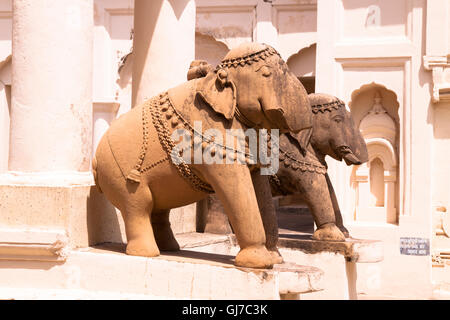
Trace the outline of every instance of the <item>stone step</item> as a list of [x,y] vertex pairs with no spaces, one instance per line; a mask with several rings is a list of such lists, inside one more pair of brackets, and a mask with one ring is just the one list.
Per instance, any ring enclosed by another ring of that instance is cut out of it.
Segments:
[[334,241],[320,241],[311,239],[311,234],[296,232],[284,232],[280,230],[278,246],[281,248],[304,251],[304,253],[311,254],[326,252],[329,252],[343,255],[347,261],[362,263],[372,263],[381,262],[384,256],[383,249],[383,243],[379,240],[375,240],[348,238],[344,242]]
[[[383,242],[378,240],[370,240],[350,238],[343,242],[331,242],[319,241],[311,239],[312,233],[304,233],[287,229],[279,229],[280,236],[278,246],[284,261],[312,266],[324,271],[323,282],[325,286],[324,290],[304,295],[301,299],[357,299],[358,293],[356,281],[358,277],[363,282],[372,281],[376,274],[370,274],[371,280],[362,274],[357,277],[357,263],[377,263],[383,261]],[[189,250],[190,244],[203,244],[194,247],[196,251],[235,255],[239,251],[234,235],[196,234],[176,235],[180,245]],[[373,266],[374,270],[379,270],[379,267]],[[204,239],[203,243],[198,239]]]
[[257,269],[236,267],[233,263],[234,255],[230,255],[197,251],[193,239],[203,248],[208,245],[222,244],[230,241],[222,236],[201,236],[197,234],[190,234],[183,243],[183,236],[178,236],[181,246],[187,248],[173,253],[163,252],[160,256],[152,258],[129,256],[124,254],[125,246],[121,244],[107,244],[70,251],[65,261],[16,261],[0,260],[0,287],[4,289],[0,294],[0,298],[7,299],[20,297],[3,294],[7,292],[21,292],[21,287],[24,291],[23,298],[41,294],[45,297],[74,297],[82,299],[84,291],[87,297],[95,297],[105,293],[105,298],[132,299],[139,297],[183,299],[276,299],[297,297],[301,294],[322,290],[323,286],[322,280],[323,272],[318,268],[288,263],[277,265],[272,269]]

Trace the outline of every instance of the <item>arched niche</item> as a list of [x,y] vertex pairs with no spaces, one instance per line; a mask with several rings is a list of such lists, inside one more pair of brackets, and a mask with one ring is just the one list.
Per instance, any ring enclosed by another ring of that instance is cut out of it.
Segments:
[[[396,124],[399,124],[399,104],[397,96],[395,92],[386,88],[384,85],[373,82],[372,83],[363,85],[352,93],[350,102],[348,103],[355,125],[359,126],[362,119],[369,111],[373,106],[376,92],[380,94],[383,107],[387,112],[388,115],[393,119]],[[399,126],[397,125],[397,129],[396,134],[397,139],[396,143],[398,146],[399,134]]]
[[368,162],[354,168],[351,180],[356,196],[354,206],[355,220],[361,221],[397,223],[398,219],[398,167],[399,118],[398,113],[399,104],[395,93],[378,84],[370,84],[364,86],[352,93],[352,100],[349,105],[355,123],[359,128],[367,146],[369,157]]
[[301,49],[298,53],[294,54],[288,58],[287,63],[290,70],[297,76],[304,86],[307,92],[311,93],[315,92],[315,82],[316,54],[316,45],[314,42],[311,46]]
[[195,32],[195,60],[205,60],[214,66],[218,65],[228,52],[229,48],[223,42],[217,41],[214,37],[200,33],[201,32]]

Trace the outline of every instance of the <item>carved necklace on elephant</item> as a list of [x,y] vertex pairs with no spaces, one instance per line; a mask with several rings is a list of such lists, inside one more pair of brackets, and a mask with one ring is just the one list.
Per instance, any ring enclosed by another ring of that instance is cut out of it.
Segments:
[[[142,109],[143,142],[138,160],[133,170],[128,174],[127,179],[139,183],[141,174],[149,170],[166,161],[170,161],[176,168],[180,175],[190,183],[194,189],[203,192],[210,193],[214,193],[213,188],[207,183],[201,180],[191,169],[185,162],[180,153],[183,150],[177,150],[174,142],[171,137],[170,126],[173,130],[182,128],[187,129],[193,133],[197,137],[201,138],[203,150],[208,147],[211,148],[211,153],[214,157],[215,152],[222,152],[222,157],[228,157],[234,160],[240,155],[244,157],[246,162],[250,165],[255,162],[254,157],[251,153],[241,151],[215,142],[213,137],[204,136],[202,133],[197,131],[174,107],[168,96],[167,92],[147,101]],[[142,167],[146,155],[148,143],[148,133],[149,117],[148,113],[150,113],[152,122],[158,134],[158,137],[163,148],[168,153],[166,157],[146,167]],[[173,156],[177,159],[176,163],[171,160]]]
[[[252,165],[256,163],[254,155],[248,152],[244,152],[216,143],[212,137],[205,136],[200,132],[196,131],[190,123],[178,112],[169,98],[167,91],[147,101],[142,109],[143,133],[143,142],[139,158],[133,170],[128,174],[127,179],[140,183],[140,177],[143,172],[147,171],[168,160],[175,166],[180,175],[190,183],[194,189],[208,193],[213,193],[214,191],[210,185],[202,180],[195,174],[184,160],[181,154],[183,150],[177,150],[175,144],[171,137],[169,129],[186,128],[197,137],[201,138],[203,150],[209,146],[212,157],[218,151],[223,158],[227,157],[234,161],[240,154],[248,165]],[[144,168],[142,167],[147,151],[149,126],[148,112],[150,112],[153,124],[157,132],[161,144],[168,156]],[[251,54],[247,56],[234,59],[224,60],[217,68],[235,68],[242,66],[249,65],[260,60],[264,60],[269,57],[279,53],[274,49],[269,47],[261,51]],[[254,124],[242,114],[237,106],[235,110],[235,115],[237,119],[247,127],[254,127]],[[173,161],[175,156],[176,163]]]
[[337,100],[331,101],[331,102],[313,105],[311,107],[312,112],[316,114],[319,112],[324,113],[325,111],[329,111],[330,112],[334,110],[338,110],[339,108],[344,107],[345,109],[345,103],[342,101],[338,99]]
[[[316,161],[304,161],[300,160],[296,157],[288,152],[285,151],[280,148],[280,154],[279,159],[284,165],[284,166],[293,170],[299,170],[303,172],[314,172],[320,174],[327,174],[327,167]],[[343,102],[339,100],[335,100],[330,102],[321,104],[313,105],[311,107],[312,112],[316,114],[319,112],[323,112],[327,111],[330,112],[346,106]],[[280,193],[284,195],[288,194],[283,188],[281,182],[276,174],[269,177],[271,183]]]
[[[309,161],[302,161],[298,159],[294,156],[288,152],[283,151],[280,147],[280,154],[279,158],[281,163],[286,167],[290,169],[295,171],[299,170],[303,172],[313,172],[319,174],[326,174],[327,168],[314,160],[315,164]],[[289,193],[284,189],[280,180],[278,176],[276,174],[269,176],[269,180],[272,186],[276,188],[279,193],[283,195],[288,195]]]
[[303,172],[314,172],[320,174],[324,174],[327,172],[327,168],[321,164],[317,161],[304,161],[300,160],[288,152],[284,151],[280,148],[280,153],[279,160],[283,163],[285,167],[291,168],[293,171],[299,170]]

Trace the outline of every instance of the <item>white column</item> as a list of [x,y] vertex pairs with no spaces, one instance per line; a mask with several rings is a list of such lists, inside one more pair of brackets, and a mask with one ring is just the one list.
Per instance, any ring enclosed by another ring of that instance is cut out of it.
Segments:
[[278,46],[278,33],[276,28],[272,20],[272,4],[269,2],[265,2],[259,1],[256,7],[256,16],[257,20],[256,25],[256,42],[265,43],[272,46],[272,47],[277,48]]
[[[168,89],[187,81],[187,73],[190,64],[195,58],[195,30],[196,6],[194,0],[135,0],[134,13],[133,63],[132,82],[132,107]],[[193,204],[188,206],[171,210],[170,219],[173,231],[177,233],[196,231],[196,206]]]
[[92,74],[93,0],[13,0],[13,36],[11,126],[9,170],[21,172],[86,172],[90,170],[92,134]]
[[[92,141],[92,68],[93,0],[14,0],[13,5],[11,122],[9,164],[9,172],[0,175],[0,246],[18,243],[8,252],[0,252],[0,260],[10,255],[20,256],[27,260],[49,259],[53,261],[65,259],[67,246],[74,247],[87,246],[90,240],[89,231],[95,232],[87,212],[92,205],[90,193],[93,182],[90,168]],[[36,242],[45,246],[36,250]]]
[[134,15],[133,73],[132,106],[140,103],[165,90],[187,81],[186,75],[191,61],[195,59],[195,19],[196,9],[194,0],[135,0]]

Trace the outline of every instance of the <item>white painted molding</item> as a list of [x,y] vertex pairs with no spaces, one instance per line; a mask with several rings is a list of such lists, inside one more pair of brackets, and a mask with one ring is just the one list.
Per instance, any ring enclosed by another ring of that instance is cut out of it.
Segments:
[[27,172],[9,171],[0,175],[0,185],[30,186],[60,186],[65,187],[94,185],[94,181],[92,172],[64,171],[40,172]]
[[425,69],[430,70],[431,70],[436,67],[450,67],[450,63],[447,58],[446,56],[425,56],[423,57],[424,65]]
[[432,71],[433,87],[433,94],[432,98],[433,102],[437,103],[443,100],[450,100],[450,83],[445,80],[445,73],[450,71],[450,61],[448,56],[423,56],[424,69]]
[[68,238],[64,230],[55,230],[19,229],[9,229],[0,229],[0,259],[5,260],[23,260],[46,261],[65,261],[69,255],[70,249],[68,243]]

